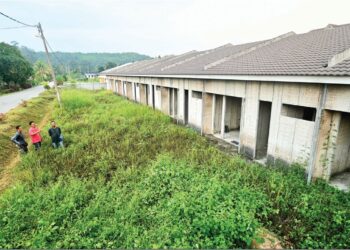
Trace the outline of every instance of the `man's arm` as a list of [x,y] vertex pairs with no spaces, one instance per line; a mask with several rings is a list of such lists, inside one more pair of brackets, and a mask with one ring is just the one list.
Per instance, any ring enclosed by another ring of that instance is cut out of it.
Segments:
[[40,129],[35,129],[37,130],[32,131],[34,130],[29,130],[29,134],[32,135],[34,135],[40,133]]
[[16,133],[11,139],[12,142],[18,145],[20,144],[18,140],[18,134]]
[[50,128],[48,131],[50,138],[52,135],[52,130]]

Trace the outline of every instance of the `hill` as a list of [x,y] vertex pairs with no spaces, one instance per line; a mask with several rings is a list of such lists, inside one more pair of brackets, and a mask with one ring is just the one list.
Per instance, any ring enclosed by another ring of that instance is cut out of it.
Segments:
[[[150,58],[149,56],[133,52],[111,53],[92,53],[70,52],[54,52],[52,55],[52,62],[55,68],[59,74],[78,73],[83,74],[89,72],[98,72],[103,70],[107,68],[110,68],[127,63],[133,62]],[[19,48],[23,56],[29,60],[33,64],[39,60],[46,62],[46,56],[44,52],[37,52],[29,48],[23,46]]]

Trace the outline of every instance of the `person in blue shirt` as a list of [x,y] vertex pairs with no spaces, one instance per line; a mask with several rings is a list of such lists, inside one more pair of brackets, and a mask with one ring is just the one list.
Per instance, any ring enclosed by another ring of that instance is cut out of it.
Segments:
[[25,139],[24,135],[23,135],[21,126],[19,125],[17,126],[16,127],[16,133],[11,139],[12,142],[16,144],[16,145],[19,149],[21,153],[25,153],[24,154],[28,152],[28,144]]

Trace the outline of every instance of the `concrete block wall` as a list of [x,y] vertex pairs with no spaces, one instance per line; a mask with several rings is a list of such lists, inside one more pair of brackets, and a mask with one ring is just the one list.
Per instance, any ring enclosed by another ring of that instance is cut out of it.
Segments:
[[[184,108],[185,90],[188,91],[189,114],[188,119],[189,124],[200,129],[205,133],[213,133],[215,124],[220,125],[220,102],[221,96],[242,98],[240,130],[240,151],[251,158],[255,158],[258,129],[259,105],[261,101],[271,102],[271,115],[268,139],[267,156],[270,163],[281,161],[286,163],[299,162],[305,164],[309,161],[315,122],[291,117],[287,114],[283,114],[282,109],[283,104],[295,105],[319,109],[320,99],[322,92],[323,85],[310,83],[257,82],[242,81],[180,79],[145,77],[116,77],[120,81],[136,82],[148,85],[148,103],[152,107],[152,84],[155,91],[154,95],[156,108],[167,114],[169,113],[169,88],[177,88],[177,118],[180,122],[184,122],[185,106]],[[350,112],[350,86],[334,85],[329,85],[324,109],[335,111]],[[320,169],[321,154],[325,152],[325,157],[330,157],[331,153],[320,146],[321,140],[319,141],[317,149],[315,176],[324,175],[324,171]],[[320,130],[320,138],[329,137],[331,124],[328,120],[332,120],[332,115],[325,114],[322,119],[324,124]],[[339,158],[339,165],[347,166],[350,161],[342,156],[348,146],[340,140],[334,143],[344,145],[344,150],[335,150],[333,155],[335,159]],[[350,131],[345,124],[340,132],[342,138],[346,137]],[[202,93],[202,98],[196,98],[191,95],[194,90]],[[331,165],[330,175],[338,170]],[[233,104],[227,101],[226,108],[230,109]],[[346,167],[341,167],[339,171],[343,171]],[[129,90],[126,95],[129,96]]]

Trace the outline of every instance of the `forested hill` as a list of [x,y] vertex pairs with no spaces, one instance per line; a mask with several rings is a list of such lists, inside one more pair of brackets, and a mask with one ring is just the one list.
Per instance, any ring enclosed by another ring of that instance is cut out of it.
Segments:
[[[149,56],[136,53],[132,52],[114,53],[91,53],[69,52],[55,52],[51,57],[54,66],[56,70],[63,74],[68,72],[73,72],[83,74],[89,72],[99,72],[105,69],[110,68],[127,63],[146,59],[150,58]],[[37,52],[33,50],[23,46],[19,48],[24,57],[25,57],[33,64],[39,60],[46,62],[46,57],[44,52]]]

